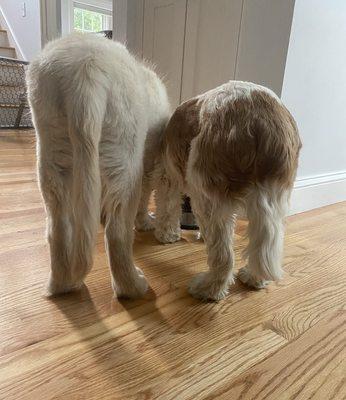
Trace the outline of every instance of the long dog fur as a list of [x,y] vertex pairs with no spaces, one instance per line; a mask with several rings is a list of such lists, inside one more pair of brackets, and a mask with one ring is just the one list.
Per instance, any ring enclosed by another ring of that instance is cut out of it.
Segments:
[[232,81],[183,103],[173,114],[163,135],[157,182],[157,195],[156,238],[166,244],[180,239],[179,219],[181,212],[181,192],[191,196],[192,207],[207,247],[209,271],[198,275],[190,285],[190,294],[203,299],[219,300],[227,294],[229,283],[233,282],[233,252],[230,246],[236,215],[242,209],[246,211],[249,221],[248,231],[249,241],[245,256],[248,260],[247,267],[241,269],[239,275],[241,280],[257,288],[264,287],[268,281],[280,279],[282,272],[281,264],[284,232],[284,218],[296,174],[301,143],[295,121],[280,99],[270,89],[248,82]]
[[[37,135],[37,149],[39,182],[47,213],[47,227],[51,258],[51,273],[48,287],[49,293],[53,294],[70,291],[81,286],[93,263],[93,250],[101,214],[105,229],[105,236],[114,290],[118,296],[135,297],[140,296],[148,289],[144,274],[133,264],[132,253],[133,227],[139,200],[143,169],[143,156],[147,134],[151,137],[160,136],[169,116],[170,110],[165,87],[154,72],[131,56],[123,45],[95,35],[74,34],[49,43],[40,55],[30,65],[27,76],[29,99]],[[138,227],[148,228],[149,221],[147,216],[139,213],[137,223]]]

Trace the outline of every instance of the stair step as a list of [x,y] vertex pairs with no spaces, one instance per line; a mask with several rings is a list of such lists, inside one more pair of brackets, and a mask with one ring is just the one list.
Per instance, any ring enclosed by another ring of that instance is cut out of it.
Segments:
[[16,58],[16,53],[15,48],[6,46],[0,46],[0,56],[7,57]]
[[0,67],[6,66],[6,67],[8,66],[12,68],[23,68],[23,66],[25,62],[22,63],[21,61],[16,59],[17,58],[6,57],[0,56]]
[[0,30],[0,47],[9,47],[9,43],[8,39],[7,32],[3,30]]
[[[0,109],[18,109],[20,106],[20,104],[12,104],[0,103]],[[24,108],[29,108],[28,104],[25,103],[24,106]]]
[[0,92],[3,91],[14,89],[12,90],[18,90],[18,88],[24,88],[24,86],[23,82],[11,84],[5,84],[1,83],[1,71],[0,74]]
[[0,108],[19,108],[19,104],[8,104],[0,103]]

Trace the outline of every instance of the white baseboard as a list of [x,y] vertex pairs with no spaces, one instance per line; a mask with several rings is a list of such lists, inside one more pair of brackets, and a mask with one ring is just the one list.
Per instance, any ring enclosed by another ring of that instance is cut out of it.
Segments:
[[291,205],[289,214],[292,215],[313,209],[342,201],[346,201],[346,171],[342,171],[336,173],[320,175],[314,177],[298,179],[295,183],[291,198]]

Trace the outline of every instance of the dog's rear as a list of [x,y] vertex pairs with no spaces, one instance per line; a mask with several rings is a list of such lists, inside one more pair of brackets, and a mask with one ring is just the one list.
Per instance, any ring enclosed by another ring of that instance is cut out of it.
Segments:
[[[49,291],[53,293],[68,291],[80,285],[92,265],[92,253],[99,222],[100,199],[101,187],[99,164],[99,145],[104,117],[107,105],[108,83],[106,78],[95,61],[95,54],[89,50],[76,46],[79,36],[75,36],[65,40],[51,43],[40,56],[30,66],[27,76],[29,99],[37,132],[39,180],[48,215],[48,238],[51,248],[51,259],[52,267]],[[69,40],[71,45],[67,47]]]
[[[184,103],[174,113],[166,130],[164,140],[165,155],[164,160],[165,168],[172,181],[179,182],[179,190],[190,193],[192,200],[193,209],[208,247],[208,263],[211,270],[208,277],[199,278],[191,285],[191,292],[198,297],[217,299],[225,294],[228,281],[232,279],[230,273],[233,262],[232,254],[227,248],[234,222],[230,215],[236,214],[239,208],[245,208],[249,219],[249,244],[245,254],[248,258],[248,267],[241,270],[240,278],[255,287],[263,287],[267,280],[278,280],[281,276],[281,258],[283,242],[283,219],[287,210],[287,204],[297,170],[298,156],[301,145],[296,125],[292,117],[275,94],[268,89],[251,83],[232,81]],[[165,238],[160,225],[157,238]]]
[[[50,43],[30,66],[27,78],[30,103],[37,135],[37,145],[40,188],[45,201],[48,219],[48,237],[51,253],[51,273],[49,292],[54,293],[69,291],[81,285],[92,264],[92,257],[100,216],[101,202],[103,210],[108,253],[115,291],[121,296],[135,297],[143,294],[147,287],[144,276],[133,266],[132,253],[132,232],[140,191],[144,143],[147,131],[168,116],[165,88],[155,74],[136,61],[122,45],[96,36],[75,34]],[[147,99],[162,96],[162,108],[154,107]]]
[[[251,281],[255,287],[265,280],[277,280],[281,278],[281,257],[283,242],[283,219],[287,212],[288,201],[296,173],[298,162],[298,156],[301,145],[296,125],[291,115],[276,96],[267,89],[245,83],[232,83],[216,93],[212,92],[200,101],[200,131],[192,146],[187,174],[190,185],[194,186],[196,182],[200,185],[199,189],[206,193],[208,198],[216,198],[220,201],[231,201],[235,207],[244,203],[249,221],[248,233],[249,243],[245,253],[248,258],[248,269],[242,271],[241,276]],[[246,278],[245,271],[252,273]]]

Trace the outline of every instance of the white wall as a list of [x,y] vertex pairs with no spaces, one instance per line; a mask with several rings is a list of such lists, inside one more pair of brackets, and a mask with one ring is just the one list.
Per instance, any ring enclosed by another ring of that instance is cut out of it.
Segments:
[[296,0],[282,93],[283,100],[294,116],[298,124],[303,142],[303,146],[297,180],[297,188],[293,196],[293,211],[297,212],[334,202],[346,200],[346,49],[345,45],[346,31],[346,0]]
[[[40,0],[0,0],[0,10],[3,14],[18,46],[25,59],[30,61],[41,49],[40,9]],[[26,7],[26,16],[22,17],[22,6],[25,1]]]

